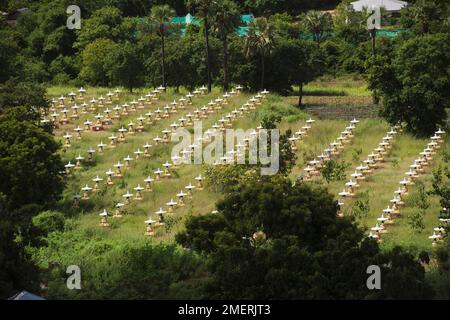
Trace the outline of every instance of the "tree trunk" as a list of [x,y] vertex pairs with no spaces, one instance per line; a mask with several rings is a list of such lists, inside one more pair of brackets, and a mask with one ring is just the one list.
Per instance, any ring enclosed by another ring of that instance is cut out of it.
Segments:
[[224,92],[227,92],[228,91],[229,83],[229,78],[228,59],[228,46],[227,37],[226,33],[223,37],[223,56],[224,62],[223,60],[224,75],[224,79],[223,88]]
[[260,90],[264,90],[264,86],[265,70],[265,65],[264,56],[262,53],[261,58],[261,83],[260,88],[261,86]]
[[298,107],[301,109],[303,109],[302,101],[303,93],[303,83],[300,83],[299,86],[299,94]]
[[165,87],[166,87],[165,73],[165,42],[164,27],[165,26],[161,25],[161,48],[162,64],[161,69],[162,67],[162,86]]
[[206,52],[207,68],[207,82],[208,92],[211,92],[212,85],[211,82],[211,73],[210,56],[209,39],[208,20],[206,16],[205,16],[204,20],[205,36],[205,48]]
[[[374,58],[376,54],[376,29],[374,28],[375,29],[370,29],[370,33],[372,38],[372,54]],[[377,105],[379,102],[379,97],[376,89],[374,89],[372,95],[372,99],[374,104]]]

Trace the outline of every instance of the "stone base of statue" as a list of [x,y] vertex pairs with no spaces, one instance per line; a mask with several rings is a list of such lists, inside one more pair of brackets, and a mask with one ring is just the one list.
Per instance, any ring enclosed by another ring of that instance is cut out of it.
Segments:
[[102,217],[101,219],[100,226],[103,227],[108,227],[110,226],[105,217]]
[[150,226],[148,226],[145,233],[146,236],[154,236],[154,231],[152,227]]

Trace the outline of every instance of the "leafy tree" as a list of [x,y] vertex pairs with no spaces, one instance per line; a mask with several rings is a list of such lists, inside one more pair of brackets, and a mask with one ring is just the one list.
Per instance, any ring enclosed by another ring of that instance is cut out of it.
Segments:
[[29,204],[47,205],[57,200],[63,187],[63,182],[61,174],[63,167],[60,156],[57,152],[60,146],[54,139],[52,135],[46,131],[37,123],[28,119],[28,110],[24,107],[14,107],[0,112],[0,130],[2,134],[0,138],[0,192],[5,195],[8,208],[14,209]]
[[404,27],[410,28],[415,32],[419,34],[426,34],[432,32],[448,32],[449,25],[448,6],[448,2],[444,0],[434,0],[430,1],[424,0],[416,0],[401,11],[401,20]]
[[166,68],[165,59],[165,39],[167,26],[165,25],[170,21],[172,17],[175,13],[173,9],[168,5],[158,5],[152,7],[150,17],[153,22],[158,25],[158,32],[161,38],[161,70],[162,86],[166,86],[165,72]]
[[366,191],[361,194],[353,205],[351,211],[354,217],[355,216],[357,219],[366,218],[370,211],[370,199],[368,191]]
[[51,205],[58,199],[63,187],[63,182],[61,174],[63,167],[60,157],[57,153],[59,146],[47,129],[40,127],[37,120],[38,114],[29,108],[22,106],[0,108],[0,167],[0,291],[0,297],[4,298],[8,297],[20,289],[37,290],[38,286],[35,267],[24,247],[32,241],[30,230],[31,217],[41,210],[46,206]]
[[119,51],[119,45],[111,40],[100,38],[88,44],[81,53],[83,64],[79,77],[93,85],[101,85],[108,86],[111,80],[109,76],[108,65],[108,61],[104,59],[110,54],[115,54],[117,49]]
[[[428,297],[433,296],[430,288],[425,282],[423,268],[408,254],[398,248],[386,254],[380,253],[377,244],[372,240],[363,238],[362,232],[347,218],[341,219],[336,216],[336,204],[332,197],[323,189],[304,184],[293,186],[290,181],[276,178],[255,184],[242,183],[216,205],[220,213],[191,217],[186,223],[186,230],[177,236],[177,240],[184,246],[205,254],[208,260],[207,266],[211,276],[204,285],[205,297],[217,299],[336,299],[351,298],[355,299],[383,297],[387,298]],[[380,265],[385,279],[389,279],[390,283],[382,287],[381,292],[373,293],[366,288],[366,267],[372,264]],[[404,286],[416,289],[412,292],[403,290]],[[406,268],[404,277],[399,277],[402,268]]]
[[8,216],[10,211],[7,207],[5,194],[0,193],[0,298],[5,299],[10,297],[20,289],[26,289],[32,291],[39,289],[38,282],[37,271],[29,256],[25,251],[22,244],[17,242],[16,227],[13,221]]
[[305,41],[298,49],[297,54],[298,61],[298,65],[296,66],[294,75],[292,80],[293,84],[298,85],[299,91],[298,107],[302,109],[303,88],[306,84],[312,81],[320,75],[321,75],[323,68],[323,58],[321,52],[314,49],[309,42]]
[[446,118],[446,107],[449,103],[450,79],[447,66],[450,59],[449,36],[445,34],[434,34],[411,38],[400,44],[392,58],[379,55],[369,63],[368,77],[370,89],[378,89],[383,101],[382,114],[388,122],[393,123],[404,122],[407,130],[421,136],[433,133],[438,125],[443,126]]
[[339,162],[334,159],[329,160],[331,161],[327,161],[323,168],[321,169],[321,173],[323,177],[327,182],[328,183],[332,181],[340,181],[345,179],[345,171],[349,166],[351,164],[346,163],[343,161]]
[[275,46],[275,34],[273,26],[265,17],[260,17],[254,19],[250,25],[249,28],[246,40],[246,50],[247,56],[258,55],[260,60],[261,70],[261,75],[260,90],[264,89],[265,71],[265,61],[266,57],[270,55],[272,51]]
[[14,62],[16,53],[20,50],[19,45],[12,29],[6,22],[3,16],[0,19],[0,70],[3,70],[0,74],[0,83],[5,81],[15,74],[14,66]]
[[39,119],[38,111],[43,109],[48,108],[49,103],[46,97],[46,88],[42,85],[31,82],[23,82],[18,79],[20,78],[11,78],[3,84],[0,84],[0,111],[6,108],[22,106],[26,108],[26,113],[29,118],[27,120],[35,120]]
[[[432,189],[429,193],[433,195],[437,195],[439,197],[440,205],[442,209],[441,214],[442,217],[449,217],[448,207],[450,209],[450,174],[447,166],[442,166],[444,165],[440,164],[433,172],[432,183]],[[448,210],[444,210],[445,207]]]
[[121,11],[117,8],[108,6],[97,10],[87,19],[83,21],[83,27],[77,31],[77,39],[74,45],[76,48],[83,49],[87,47],[88,45],[94,43],[98,39],[108,39],[112,41],[118,41],[123,36],[121,27],[123,20]]
[[229,84],[229,69],[228,65],[229,61],[228,54],[228,38],[229,34],[235,32],[236,28],[241,24],[239,9],[236,4],[231,0],[221,1],[215,2],[213,12],[213,16],[212,25],[222,42],[223,58],[223,90],[228,92]]
[[408,215],[408,223],[411,228],[412,229],[416,231],[420,232],[424,229],[425,229],[424,219],[425,211],[422,209],[421,209],[413,211],[411,214]]
[[108,54],[105,64],[106,69],[106,73],[114,84],[122,85],[127,88],[132,92],[133,88],[143,85],[143,71],[142,60],[138,51],[133,44],[126,42],[118,45],[116,49]]

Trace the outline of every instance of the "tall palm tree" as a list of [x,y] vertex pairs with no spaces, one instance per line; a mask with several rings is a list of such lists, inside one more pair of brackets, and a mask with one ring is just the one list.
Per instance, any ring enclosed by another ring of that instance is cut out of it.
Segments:
[[222,42],[223,52],[223,72],[224,70],[223,90],[228,92],[229,82],[228,53],[228,35],[236,30],[236,29],[241,23],[240,13],[237,5],[234,1],[230,0],[225,0],[219,1],[215,0],[213,12],[214,12],[212,24],[216,32],[219,36]]
[[150,15],[150,20],[158,26],[158,32],[161,38],[161,68],[162,82],[162,86],[166,87],[165,72],[165,37],[167,28],[167,24],[175,14],[175,11],[168,5],[157,5],[152,7]]
[[246,40],[246,51],[247,57],[254,54],[259,55],[261,66],[261,75],[260,90],[264,89],[265,65],[265,58],[270,55],[275,45],[275,30],[273,25],[264,17],[260,17],[254,19],[250,25],[249,28]]
[[331,31],[333,23],[330,13],[324,13],[316,10],[312,10],[307,12],[307,13],[303,15],[303,24],[306,29],[313,34],[314,39],[319,47],[322,40],[326,33],[326,32]]
[[207,68],[207,82],[208,92],[211,92],[212,85],[211,72],[211,63],[210,54],[209,37],[210,19],[212,15],[213,7],[213,0],[188,0],[188,7],[195,10],[198,15],[203,19],[203,24],[205,40],[205,45]]

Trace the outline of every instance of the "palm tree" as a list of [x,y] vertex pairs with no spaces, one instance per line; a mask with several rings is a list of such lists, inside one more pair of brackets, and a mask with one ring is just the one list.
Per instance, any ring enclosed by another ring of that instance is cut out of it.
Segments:
[[205,45],[207,68],[207,82],[208,92],[211,92],[212,85],[211,72],[210,50],[209,43],[209,22],[211,15],[212,17],[213,1],[211,0],[188,0],[188,7],[192,9],[196,9],[198,14],[203,20],[204,33],[205,39]]
[[307,13],[303,15],[303,24],[307,31],[312,33],[315,41],[316,41],[318,48],[320,45],[320,43],[326,33],[332,29],[333,22],[330,14],[314,10],[312,10],[307,12]]
[[161,38],[161,65],[162,83],[163,88],[166,86],[165,75],[165,36],[167,27],[166,25],[171,19],[175,15],[175,11],[168,5],[157,5],[152,7],[150,17],[151,21],[155,23],[158,27],[158,32]]
[[236,30],[237,27],[241,24],[241,20],[240,16],[239,9],[235,2],[231,0],[223,0],[221,1],[215,1],[213,19],[212,23],[215,30],[219,36],[222,42],[223,50],[223,69],[224,73],[223,86],[223,90],[228,92],[229,82],[228,53],[228,35]]
[[264,88],[265,64],[265,58],[270,55],[275,44],[275,30],[272,24],[264,17],[260,17],[253,20],[249,27],[249,28],[246,40],[246,52],[247,56],[254,54],[259,55],[261,63],[261,80],[260,89],[263,90]]

